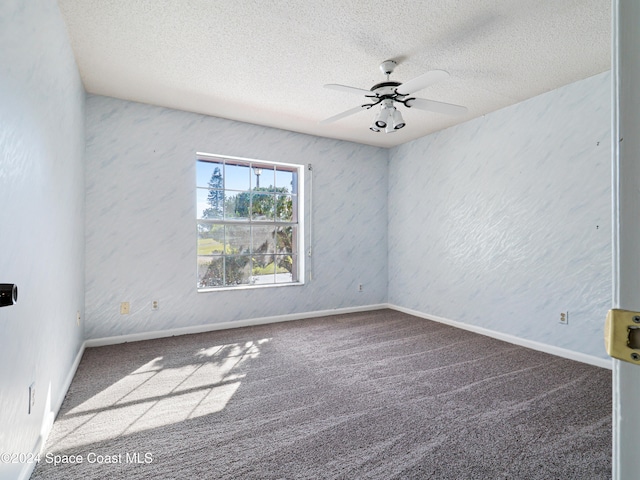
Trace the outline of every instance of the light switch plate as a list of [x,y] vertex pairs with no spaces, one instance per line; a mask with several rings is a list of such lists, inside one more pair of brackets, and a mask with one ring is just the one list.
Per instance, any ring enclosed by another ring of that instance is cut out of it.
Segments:
[[31,414],[35,406],[35,382],[33,382],[29,387],[28,408],[28,414]]

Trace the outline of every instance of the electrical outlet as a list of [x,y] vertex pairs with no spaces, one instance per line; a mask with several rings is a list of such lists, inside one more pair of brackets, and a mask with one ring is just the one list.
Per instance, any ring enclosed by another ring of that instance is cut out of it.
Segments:
[[121,302],[120,307],[120,313],[121,315],[125,315],[130,313],[130,303],[128,302]]
[[362,284],[358,284],[358,292],[363,292],[363,286]]
[[560,315],[559,323],[565,325],[569,324],[568,323],[568,312],[561,312]]
[[157,300],[153,300],[151,303],[151,309],[155,311],[159,309],[159,301]]
[[76,321],[78,326],[80,326],[81,318],[81,316],[80,311],[77,311]]
[[29,386],[28,408],[28,414],[31,414],[34,409],[35,405],[35,382],[31,382],[33,383]]

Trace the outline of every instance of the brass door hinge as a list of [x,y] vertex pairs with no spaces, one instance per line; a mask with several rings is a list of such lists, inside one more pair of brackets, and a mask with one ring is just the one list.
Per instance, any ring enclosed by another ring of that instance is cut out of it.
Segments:
[[605,325],[605,347],[608,354],[612,357],[621,360],[636,364],[640,364],[640,312],[636,312],[617,309],[613,309],[608,312]]

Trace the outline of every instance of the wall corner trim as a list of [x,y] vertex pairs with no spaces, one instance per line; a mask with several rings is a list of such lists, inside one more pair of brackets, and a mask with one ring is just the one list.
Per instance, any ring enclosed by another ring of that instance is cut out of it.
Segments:
[[612,368],[612,359],[606,359],[543,343],[525,339],[515,336],[449,319],[427,314],[414,310],[388,303],[387,308],[395,310],[421,318],[449,325],[458,328],[466,330],[517,345],[587,364],[611,370]]

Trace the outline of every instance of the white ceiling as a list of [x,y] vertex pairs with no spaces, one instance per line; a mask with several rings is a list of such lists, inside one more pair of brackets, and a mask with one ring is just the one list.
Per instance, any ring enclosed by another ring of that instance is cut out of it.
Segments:
[[[610,69],[610,0],[212,0],[58,0],[87,92],[321,136],[385,147],[391,147],[468,120],[556,88]],[[400,107],[408,126],[391,134],[371,132],[368,128],[376,113],[367,109],[328,125],[317,122],[366,102],[363,96],[323,88],[323,84],[336,83],[366,89],[386,79],[378,65],[388,58],[400,62],[390,80],[405,82],[430,70],[441,69],[450,73],[449,79],[416,92],[414,96],[467,106],[469,114],[457,117]]]

